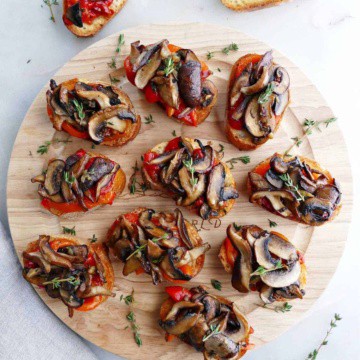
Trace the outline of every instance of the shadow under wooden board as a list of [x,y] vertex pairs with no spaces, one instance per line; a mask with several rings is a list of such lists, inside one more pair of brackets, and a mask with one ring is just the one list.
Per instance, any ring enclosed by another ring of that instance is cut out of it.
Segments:
[[[274,49],[275,61],[287,68],[291,78],[291,104],[275,137],[257,150],[252,152],[240,152],[226,140],[223,129],[228,78],[233,63],[240,57],[248,53],[263,53],[271,48],[267,45],[235,30],[208,24],[172,24],[168,25],[146,25],[123,30],[125,44],[117,61],[120,70],[113,71],[108,65],[115,53],[119,33],[112,35],[96,43],[79,54],[61,68],[53,78],[58,82],[77,77],[92,80],[109,81],[109,73],[120,81],[117,85],[128,93],[143,121],[141,131],[136,139],[122,148],[99,146],[91,150],[91,143],[71,137],[67,144],[54,142],[50,147],[48,154],[41,155],[36,152],[38,146],[51,139],[68,139],[67,133],[55,132],[47,116],[45,95],[47,84],[34,101],[25,118],[17,136],[10,163],[7,192],[9,221],[14,244],[19,257],[29,241],[37,239],[39,234],[61,234],[63,226],[76,226],[77,236],[85,241],[95,234],[101,242],[107,230],[118,215],[143,205],[159,210],[173,211],[175,202],[158,192],[148,191],[144,194],[130,195],[128,188],[113,204],[79,217],[75,221],[61,220],[44,212],[41,208],[35,185],[30,182],[30,178],[40,173],[49,159],[55,155],[67,156],[80,148],[102,153],[120,163],[129,179],[136,160],[141,163],[140,156],[156,144],[172,138],[174,129],[176,134],[211,141],[216,148],[224,144],[224,160],[248,154],[251,158],[250,164],[236,163],[233,170],[240,196],[231,212],[220,220],[202,223],[200,218],[184,209],[184,215],[201,229],[199,234],[213,247],[206,257],[204,269],[189,285],[206,284],[211,291],[219,293],[210,286],[210,279],[216,279],[222,282],[222,295],[234,300],[246,316],[255,331],[250,341],[259,346],[272,340],[295,324],[320,296],[334,273],[344,248],[351,216],[352,192],[352,180],[344,139],[336,122],[321,132],[314,131],[296,151],[305,156],[313,158],[329,169],[342,186],[343,198],[343,207],[338,217],[332,222],[316,229],[277,217],[249,203],[245,185],[247,173],[257,164],[277,151],[284,151],[292,142],[291,138],[302,134],[302,124],[305,118],[321,120],[334,115],[315,87],[296,66]],[[36,290],[48,307],[73,330],[88,340],[105,349],[129,359],[175,359],[180,356],[184,359],[201,358],[201,354],[177,340],[170,343],[165,343],[163,330],[158,326],[158,309],[164,297],[164,285],[154,287],[149,277],[144,275],[123,277],[120,262],[112,258],[116,276],[116,297],[108,300],[95,310],[87,313],[76,312],[72,319],[68,318],[66,307],[58,300],[49,299],[43,290]],[[217,257],[220,245],[225,236],[226,227],[233,222],[240,224],[256,224],[269,230],[269,218],[278,224],[276,230],[289,237],[304,254],[309,273],[305,299],[293,301],[292,311],[282,314],[262,307],[257,293],[242,295],[232,289],[229,275],[225,273]],[[193,50],[201,59],[206,60],[207,51],[217,51],[212,59],[207,62],[213,73],[211,77],[219,91],[218,102],[207,120],[197,128],[187,127],[167,118],[162,109],[145,101],[143,94],[126,80],[122,66],[124,58],[128,55],[131,42],[138,40],[145,44],[153,43],[165,37],[172,43]],[[141,349],[136,346],[126,318],[130,308],[118,299],[121,294],[129,294],[134,288],[136,301],[133,307],[143,342]],[[225,55],[220,50],[234,41],[239,45],[239,50]],[[143,119],[151,113],[155,122],[146,125]]]

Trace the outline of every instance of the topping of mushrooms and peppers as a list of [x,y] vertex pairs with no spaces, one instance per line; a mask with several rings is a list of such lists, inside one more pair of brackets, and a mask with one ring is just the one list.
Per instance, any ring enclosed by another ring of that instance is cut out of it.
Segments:
[[234,303],[222,297],[209,294],[203,286],[200,286],[189,289],[178,286],[166,287],[169,297],[162,305],[160,311],[160,319],[159,324],[166,332],[166,341],[170,341],[175,337],[177,337],[198,351],[203,352],[204,358],[206,360],[214,359],[218,360],[229,359],[238,359],[254,346],[249,343],[249,337],[254,331],[249,325],[247,320]]
[[125,184],[125,174],[117,163],[101,155],[93,154],[81,149],[74,154],[68,157],[65,161],[60,159],[53,159],[49,161],[46,171],[30,180],[34,183],[39,183],[38,192],[42,199],[41,205],[54,214],[59,216],[63,214],[75,212],[85,212],[98,206],[112,204],[116,196],[123,191]]
[[197,139],[178,137],[166,143],[161,143],[144,155],[143,169],[142,167],[144,179],[151,189],[160,189],[168,192],[176,201],[177,205],[182,206],[188,206],[197,211],[203,219],[216,218],[224,216],[231,208],[238,195],[233,177],[229,169],[221,160],[223,153],[218,152],[210,145],[205,146]]
[[250,195],[250,202],[255,203],[273,213],[292,220],[315,226],[319,226],[333,219],[339,211],[341,206],[341,194],[339,184],[332,177],[328,171],[322,169],[315,161],[308,159],[296,157],[285,159],[285,157],[279,154],[275,154],[271,159],[266,160],[257,166],[248,176],[248,183]]
[[106,300],[110,296],[116,296],[112,292],[114,277],[113,269],[105,251],[105,247],[101,244],[81,245],[74,239],[66,237],[53,237],[45,235],[40,235],[38,240],[30,243],[22,255],[24,264],[23,275],[26,280],[45,289],[46,293],[52,298],[60,298],[68,308],[69,316],[72,317],[74,309],[81,311],[88,311],[93,309]]
[[72,79],[59,85],[53,80],[50,81],[50,90],[46,92],[47,100],[47,111],[55,129],[59,131],[66,131],[72,136],[90,140],[96,144],[102,144],[112,146],[121,146],[136,136],[140,128],[140,117],[136,115],[134,108],[128,96],[121,90],[111,85],[103,83],[93,83]]
[[198,59],[194,52],[188,49],[183,49],[174,45],[169,44],[168,40],[165,39],[153,44],[146,46],[140,44],[140,40],[131,44],[131,54],[125,59],[124,64],[128,80],[138,88],[144,91],[147,101],[151,103],[158,103],[165,108],[166,112],[169,117],[174,117],[187,125],[196,126],[205,119],[210,111],[204,109],[209,109],[214,105],[217,95],[217,90],[213,83],[205,79],[212,74],[206,64]]
[[227,117],[228,125],[235,130],[244,131],[254,144],[260,145],[272,137],[283,114],[289,102],[290,97],[289,92],[290,79],[286,69],[273,62],[272,50],[263,55],[251,54],[245,56],[238,61],[236,70],[234,68],[230,82]]
[[133,272],[138,274],[145,273],[150,274],[155,285],[162,282],[163,278],[169,281],[182,283],[190,280],[200,272],[203,266],[205,254],[211,247],[208,243],[203,244],[201,239],[196,230],[183,216],[180,210],[176,209],[174,213],[158,213],[151,209],[140,208],[131,213],[120,216],[113,224],[108,233],[106,244],[124,264],[123,275],[126,276]]
[[233,225],[229,225],[227,229],[227,237],[222,245],[219,255],[219,257],[226,271],[232,274],[232,286],[241,293],[246,293],[251,290],[255,291],[259,291],[261,299],[267,304],[277,301],[286,301],[297,298],[302,299],[305,293],[304,289],[306,282],[306,269],[303,256],[287,238],[281,234],[276,232],[268,232],[255,225],[245,226],[235,229]]
[[114,14],[114,10],[111,9],[111,6],[114,0],[95,0],[97,1],[89,0],[64,0],[64,11],[63,20],[66,25],[74,25],[80,28],[84,27],[84,24],[89,25],[93,23],[96,18],[100,17],[110,18]]

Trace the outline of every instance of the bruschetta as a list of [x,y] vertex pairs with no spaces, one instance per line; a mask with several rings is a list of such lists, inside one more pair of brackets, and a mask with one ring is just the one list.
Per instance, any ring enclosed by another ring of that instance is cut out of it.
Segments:
[[280,154],[274,154],[272,157],[267,159],[254,168],[248,175],[248,179],[247,184],[250,202],[258,205],[275,214],[294,221],[308,225],[315,226],[320,226],[335,218],[341,209],[341,196],[340,185],[332,176],[329,171],[325,170],[315,161],[301,156],[291,157],[286,157]]
[[72,318],[74,310],[81,311],[89,311],[94,309],[110,297],[116,296],[112,291],[114,283],[114,274],[113,269],[107,254],[106,247],[101,244],[83,244],[75,237],[63,235],[54,236],[40,235],[38,240],[29,243],[26,249],[22,254],[23,262],[23,276],[28,282],[41,287],[45,290],[49,297],[61,299],[64,304],[68,307],[69,315]]
[[64,131],[75,137],[91,141],[96,144],[112,146],[121,146],[135,138],[139,131],[141,126],[140,116],[136,114],[132,103],[127,94],[118,88],[109,84],[101,82],[92,82],[75,78],[57,85],[54,80],[50,80],[50,90],[46,92],[47,100],[47,111],[54,128],[59,131]]
[[51,213],[58,216],[67,215],[73,215],[95,209],[104,205],[111,205],[116,197],[121,194],[124,189],[126,181],[125,174],[119,164],[102,155],[92,153],[81,149],[64,160],[60,159],[51,159],[48,163],[47,169],[41,174],[31,179],[32,183],[39,183],[38,192],[41,198],[41,205]]
[[240,150],[254,150],[270,139],[272,139],[280,124],[290,100],[290,91],[289,93],[290,80],[289,76],[285,68],[274,63],[271,50],[263,55],[253,54],[249,54],[242,57],[235,63],[232,69],[229,82],[226,116],[226,134],[230,142]]
[[250,11],[262,9],[264,8],[282,4],[283,3],[290,1],[288,0],[240,0],[242,1],[236,0],[221,0],[222,4],[229,8],[230,9],[236,11]]
[[220,260],[227,272],[231,274],[231,278],[232,286],[241,293],[247,293],[251,291],[258,291],[263,302],[267,304],[277,301],[287,301],[298,298],[302,299],[305,294],[306,277],[307,273],[303,256],[285,236],[277,232],[268,232],[255,225],[234,227],[234,225],[229,225],[227,229],[227,236],[221,247],[219,255]]
[[166,341],[170,341],[176,337],[187,344],[191,346],[197,351],[202,352],[206,360],[214,359],[219,360],[231,359],[234,360],[241,358],[248,350],[252,349],[254,345],[249,343],[249,339],[253,331],[245,317],[234,303],[226,298],[208,293],[204,286],[200,286],[189,289],[178,286],[172,286],[165,289],[169,297],[163,303],[160,309],[160,319],[159,323],[161,327],[166,333],[165,337]]
[[63,21],[66,27],[75,35],[79,37],[89,37],[93,36],[117,14],[118,14],[127,1],[125,0],[63,0]]
[[193,51],[189,49],[185,49],[171,44],[166,39],[153,44],[145,46],[138,41],[131,44],[131,52],[124,62],[127,78],[131,83],[144,92],[146,100],[151,103],[157,103],[165,109],[167,115],[176,119],[185,125],[196,126],[203,122],[207,118],[216,102],[218,92],[214,84],[207,79],[212,73],[204,62],[200,61]]
[[140,208],[132,212],[119,216],[108,231],[106,244],[120,260],[124,262],[123,275],[127,276],[134,272],[138,274],[145,273],[151,275],[154,286],[165,280],[177,283],[185,283],[195,277],[201,270],[203,266],[206,252],[210,249],[210,245],[203,242],[195,227],[186,220],[180,210],[176,209],[174,213],[156,212],[152,209]]
[[166,142],[160,143],[145,154],[142,169],[144,179],[150,188],[157,190],[161,190],[167,193],[175,199],[178,206],[185,206],[193,210],[204,219],[223,217],[230,211],[238,195],[234,179],[227,165],[221,161],[222,154],[218,152],[210,145],[203,145],[201,140],[182,137],[178,137]]

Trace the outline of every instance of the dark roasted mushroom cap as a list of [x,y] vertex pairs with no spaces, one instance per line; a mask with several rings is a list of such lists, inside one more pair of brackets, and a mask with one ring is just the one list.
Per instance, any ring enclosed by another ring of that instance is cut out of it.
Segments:
[[114,167],[114,165],[110,160],[102,158],[98,157],[100,158],[96,158],[87,171],[81,176],[79,185],[82,190],[85,191],[89,189],[104,176],[112,171]]
[[60,192],[63,173],[63,171],[65,167],[65,165],[64,161],[57,159],[58,160],[54,160],[49,163],[45,177],[44,187],[49,195],[54,195]]
[[327,221],[331,216],[333,212],[333,208],[332,204],[329,200],[325,200],[314,197],[305,200],[305,202],[300,205],[300,211],[302,215],[302,219],[308,224],[312,224],[321,223]]
[[226,359],[231,358],[237,355],[240,351],[239,344],[223,333],[219,333],[211,336],[204,342],[204,346],[207,353],[214,355],[221,359]]
[[184,101],[189,107],[193,108],[199,105],[201,98],[201,67],[200,63],[196,61],[190,60],[182,65],[179,70],[178,74],[179,92],[181,97]]
[[76,26],[82,28],[83,26],[82,15],[82,11],[80,7],[80,1],[69,7],[68,8],[64,16]]

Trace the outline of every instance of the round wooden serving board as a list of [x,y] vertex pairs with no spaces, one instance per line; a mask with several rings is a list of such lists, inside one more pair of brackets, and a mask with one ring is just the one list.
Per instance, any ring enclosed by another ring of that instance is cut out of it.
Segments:
[[[207,254],[203,270],[188,286],[204,284],[212,291],[227,297],[236,302],[247,317],[255,331],[250,341],[259,346],[272,340],[295,324],[320,296],[333,275],[344,248],[351,216],[352,190],[351,172],[344,141],[337,123],[332,124],[321,133],[316,131],[297,149],[298,153],[316,160],[329,169],[342,186],[343,198],[343,207],[338,217],[332,222],[316,229],[283,219],[249,203],[245,184],[247,173],[257,164],[277,151],[284,151],[292,142],[291,138],[302,134],[302,124],[305,118],[320,120],[332,117],[333,113],[317,90],[298,68],[279,52],[274,51],[275,61],[288,69],[291,80],[291,104],[275,137],[257,150],[252,152],[240,152],[227,141],[223,131],[227,86],[231,67],[238,58],[248,53],[264,54],[270,47],[235,30],[207,24],[170,24],[164,25],[146,25],[124,30],[125,44],[117,61],[119,69],[114,71],[107,65],[115,54],[119,34],[112,35],[96,43],[76,56],[55,75],[54,79],[59,82],[76,77],[92,80],[109,81],[109,73],[120,81],[117,85],[128,93],[143,121],[141,131],[135,140],[121,148],[98,146],[93,150],[90,142],[68,137],[66,133],[55,132],[47,116],[45,95],[48,83],[34,101],[27,114],[16,138],[9,169],[7,194],[8,213],[13,241],[19,257],[29,241],[37,239],[39,234],[62,234],[62,226],[75,227],[77,236],[85,241],[95,234],[99,242],[103,240],[108,228],[120,213],[128,212],[140,206],[146,206],[159,210],[172,211],[175,207],[174,201],[158,192],[148,191],[144,194],[131,195],[127,187],[123,193],[113,204],[78,217],[75,221],[61,220],[44,212],[41,208],[36,185],[30,182],[30,178],[40,173],[50,157],[57,155],[65,157],[80,148],[102,153],[120,163],[129,179],[136,160],[141,163],[140,156],[158,143],[171,139],[174,129],[176,134],[211,141],[217,149],[221,143],[225,149],[224,160],[248,154],[251,158],[250,164],[236,163],[233,170],[240,196],[231,212],[220,221],[202,222],[200,218],[183,209],[185,216],[196,224],[204,241],[210,242],[212,249]],[[112,259],[116,275],[116,298],[111,298],[94,311],[84,313],[75,311],[73,319],[68,318],[66,307],[58,300],[50,299],[42,289],[36,291],[55,314],[73,330],[88,340],[105,349],[129,359],[199,359],[203,356],[178,340],[166,344],[162,330],[158,325],[158,312],[161,302],[166,298],[164,288],[168,283],[153,287],[150,277],[145,275],[122,277],[122,265],[118,260]],[[257,292],[246,295],[238,293],[232,289],[229,275],[225,273],[217,257],[220,245],[225,236],[226,227],[233,222],[240,224],[255,224],[269,230],[269,218],[278,224],[276,230],[287,236],[304,253],[308,270],[308,281],[305,298],[300,301],[292,301],[292,311],[282,314],[262,307]],[[207,62],[214,74],[210,78],[219,90],[219,100],[207,120],[197,128],[184,126],[167,117],[160,107],[146,102],[142,93],[127,81],[122,66],[124,58],[128,55],[131,42],[139,40],[144,44],[152,43],[166,37],[171,43],[194,50],[199,57]],[[136,346],[126,318],[130,308],[119,300],[120,294],[129,295],[134,288],[136,301],[133,307],[143,343],[141,349]],[[51,145],[48,154],[41,155],[36,152],[40,144],[53,139],[70,139],[68,144],[55,142]],[[225,55],[220,50],[234,41],[239,45],[239,50]],[[222,292],[212,289],[210,279],[216,279],[222,282]],[[145,124],[143,119],[151,113],[154,123]],[[211,60],[206,61],[207,51],[217,51]]]

